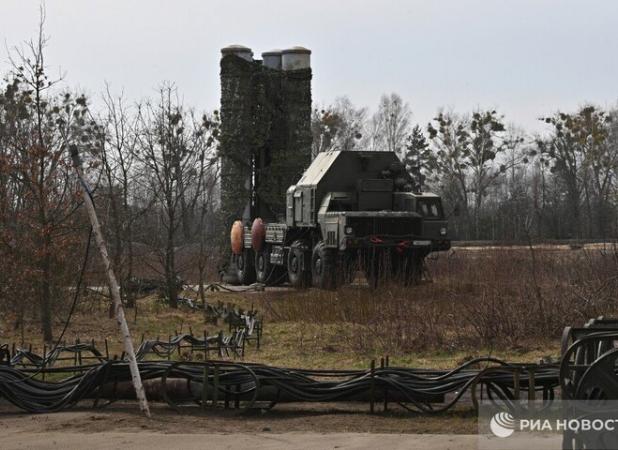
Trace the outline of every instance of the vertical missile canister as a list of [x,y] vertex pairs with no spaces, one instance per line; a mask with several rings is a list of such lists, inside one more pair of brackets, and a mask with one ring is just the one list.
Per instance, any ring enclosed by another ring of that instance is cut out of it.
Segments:
[[311,113],[312,109],[311,88],[312,73],[310,61],[311,51],[303,47],[293,47],[282,51],[282,68],[283,72],[282,85],[282,93],[285,122],[287,128],[286,137],[286,144],[284,153],[281,157],[286,163],[282,175],[281,197],[284,198],[288,187],[296,183],[302,175],[303,171],[309,166],[311,159],[312,136],[311,131]]
[[254,134],[253,125],[253,93],[252,79],[255,65],[251,49],[238,45],[232,45],[221,49],[220,73],[221,87],[221,108],[220,112],[221,122],[219,154],[221,163],[221,208],[226,228],[237,219],[249,220],[252,194],[252,139]]

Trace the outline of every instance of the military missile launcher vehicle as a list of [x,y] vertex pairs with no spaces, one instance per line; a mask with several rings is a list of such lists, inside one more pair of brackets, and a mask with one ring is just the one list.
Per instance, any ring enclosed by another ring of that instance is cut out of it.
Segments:
[[325,289],[333,289],[343,283],[350,282],[359,269],[363,271],[370,285],[375,286],[383,278],[395,280],[406,285],[418,283],[422,275],[424,258],[431,252],[448,250],[450,246],[447,223],[439,196],[429,193],[416,191],[414,180],[394,152],[374,151],[331,151],[318,154],[297,183],[287,190],[285,219],[273,222],[265,222],[256,217],[252,223],[236,221],[231,229],[232,266],[241,284],[250,284],[256,281],[267,284],[279,284],[286,281],[298,288],[313,286]]

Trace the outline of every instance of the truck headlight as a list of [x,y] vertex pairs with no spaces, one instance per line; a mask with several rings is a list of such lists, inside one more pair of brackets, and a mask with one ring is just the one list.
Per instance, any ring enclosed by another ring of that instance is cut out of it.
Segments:
[[443,226],[440,230],[440,235],[442,236],[446,236],[447,234],[447,229],[444,227]]
[[346,226],[344,230],[345,234],[348,235],[352,235],[353,233],[353,228],[350,226]]

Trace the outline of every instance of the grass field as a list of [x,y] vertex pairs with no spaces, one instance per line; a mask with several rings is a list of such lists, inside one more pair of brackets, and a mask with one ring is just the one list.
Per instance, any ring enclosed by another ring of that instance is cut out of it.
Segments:
[[[587,319],[601,315],[613,316],[618,308],[616,303],[618,263],[616,252],[597,248],[576,250],[548,248],[531,250],[524,247],[513,249],[458,249],[428,260],[428,278],[420,286],[405,288],[386,284],[374,291],[363,285],[346,286],[335,292],[314,290],[300,291],[282,288],[267,289],[263,292],[209,292],[207,302],[232,303],[244,309],[252,307],[258,310],[264,322],[264,337],[261,350],[248,347],[245,360],[283,366],[317,368],[368,367],[371,360],[390,355],[392,365],[445,368],[453,367],[473,357],[490,355],[512,361],[537,361],[541,358],[559,358],[559,336],[566,325],[582,325]],[[134,340],[162,338],[178,333],[213,334],[225,325],[206,324],[201,313],[181,306],[178,310],[171,309],[155,296],[139,299],[137,310],[126,310]],[[107,337],[112,355],[122,351],[115,320],[109,318],[107,300],[94,294],[83,298],[65,336],[67,342],[94,340],[99,347]],[[21,330],[11,330],[11,317],[6,317],[1,323],[0,342],[32,344],[35,351],[42,348],[36,323],[29,323]],[[60,328],[64,317],[57,315],[56,331]],[[187,291],[184,296],[197,296],[193,291]]]

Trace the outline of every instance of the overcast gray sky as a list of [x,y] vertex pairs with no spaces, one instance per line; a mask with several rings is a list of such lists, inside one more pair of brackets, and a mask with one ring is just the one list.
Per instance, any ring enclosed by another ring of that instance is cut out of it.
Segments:
[[[611,107],[618,98],[618,0],[383,0],[379,1],[313,0],[246,0],[232,1],[200,0],[46,0],[46,33],[51,37],[46,60],[56,72],[61,67],[68,85],[98,96],[107,80],[115,91],[123,89],[131,100],[152,94],[161,80],[175,81],[187,104],[202,109],[216,109],[219,101],[219,48],[234,42],[251,47],[258,56],[264,50],[300,45],[311,48],[314,73],[313,96],[315,102],[328,103],[338,96],[347,94],[356,105],[374,107],[382,93],[396,91],[411,104],[415,121],[425,124],[441,106],[463,112],[479,107],[498,108],[509,120],[532,130],[542,129],[536,118],[558,109],[571,110],[588,101]],[[1,0],[0,37],[9,47],[36,36],[39,0]],[[8,70],[6,50],[1,48],[0,73]]]

